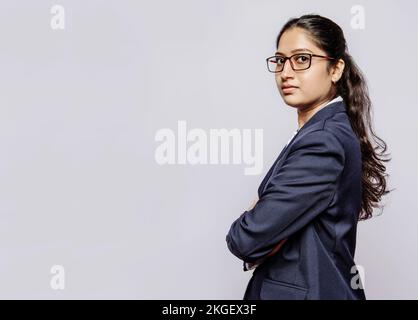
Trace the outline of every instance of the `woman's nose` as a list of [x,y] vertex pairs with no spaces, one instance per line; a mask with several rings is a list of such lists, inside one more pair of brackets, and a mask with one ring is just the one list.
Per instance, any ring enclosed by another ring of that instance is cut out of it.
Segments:
[[290,59],[287,59],[284,64],[283,71],[282,69],[281,75],[283,79],[287,79],[286,78],[293,75],[294,71],[292,68]]

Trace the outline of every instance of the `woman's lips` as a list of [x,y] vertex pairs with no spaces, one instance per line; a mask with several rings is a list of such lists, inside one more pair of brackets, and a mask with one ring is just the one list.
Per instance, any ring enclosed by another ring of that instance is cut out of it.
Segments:
[[284,94],[290,94],[294,92],[297,88],[298,87],[283,87],[282,90]]

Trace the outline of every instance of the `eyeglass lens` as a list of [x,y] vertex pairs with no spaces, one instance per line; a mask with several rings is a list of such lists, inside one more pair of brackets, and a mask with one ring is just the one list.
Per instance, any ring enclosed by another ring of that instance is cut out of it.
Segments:
[[[308,54],[297,54],[290,57],[291,62],[294,70],[304,70],[308,68],[309,68],[310,64],[311,56]],[[283,70],[285,63],[287,60],[285,57],[278,55],[274,57],[273,57],[268,60],[268,65],[269,71],[274,72],[279,72]]]

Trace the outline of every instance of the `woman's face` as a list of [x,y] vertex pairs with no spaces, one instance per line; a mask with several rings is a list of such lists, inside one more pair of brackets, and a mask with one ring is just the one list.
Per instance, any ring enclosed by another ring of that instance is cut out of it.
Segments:
[[[324,58],[312,57],[310,69],[294,71],[290,64],[290,60],[286,60],[283,71],[275,74],[278,88],[283,99],[287,105],[303,109],[307,109],[330,99],[334,94],[334,90],[332,81],[341,77],[332,73],[332,69],[329,74],[327,68],[328,60]],[[295,27],[284,32],[280,39],[276,54],[279,54],[288,57],[296,53],[308,53],[326,56],[327,54],[316,46],[310,39],[305,31],[301,28]],[[285,90],[283,86],[296,86],[296,88]],[[299,51],[298,49],[304,49]]]

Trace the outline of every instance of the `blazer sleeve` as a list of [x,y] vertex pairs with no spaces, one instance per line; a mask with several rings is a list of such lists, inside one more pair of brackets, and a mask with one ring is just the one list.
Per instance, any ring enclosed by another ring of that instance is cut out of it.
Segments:
[[338,180],[344,168],[345,158],[344,149],[339,140],[330,132],[323,129],[308,133],[290,147],[289,153],[283,164],[270,180],[256,205],[250,210],[246,211],[237,219],[233,222],[226,237],[227,246],[232,253],[245,262],[253,263],[265,256],[282,240],[292,235],[308,224],[328,207],[334,195]]

